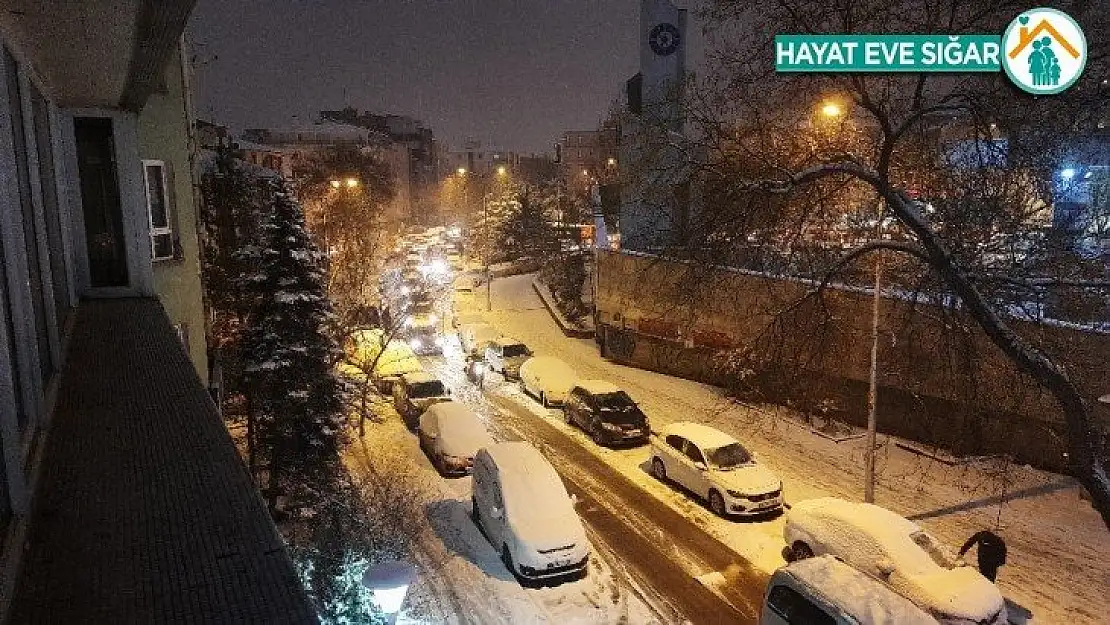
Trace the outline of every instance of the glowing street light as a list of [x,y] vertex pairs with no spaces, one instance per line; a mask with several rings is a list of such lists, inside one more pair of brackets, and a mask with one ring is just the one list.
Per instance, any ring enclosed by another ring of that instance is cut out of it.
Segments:
[[467,169],[463,167],[459,167],[456,172],[459,176],[465,176],[467,172]]
[[496,171],[499,176],[503,176],[506,175],[507,171],[506,167],[502,165],[503,166],[498,166]]
[[358,179],[352,177],[345,180],[347,188],[354,188],[358,187],[360,183]]
[[610,156],[607,160],[607,166],[612,167],[616,166],[617,162],[615,158]]
[[838,104],[831,101],[826,101],[821,108],[821,114],[828,118],[833,118],[841,116],[844,112],[842,107]]
[[341,180],[334,179],[330,181],[330,185],[331,187],[336,189],[340,188],[341,184]]

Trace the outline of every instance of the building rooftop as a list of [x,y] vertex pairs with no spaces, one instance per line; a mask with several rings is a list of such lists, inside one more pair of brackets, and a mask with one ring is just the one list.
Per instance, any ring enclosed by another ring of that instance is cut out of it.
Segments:
[[282,541],[214,405],[191,364],[159,303],[151,298],[84,301],[78,310],[59,387],[55,411],[44,441],[42,468],[23,561],[9,616],[12,623],[313,623],[317,621]]

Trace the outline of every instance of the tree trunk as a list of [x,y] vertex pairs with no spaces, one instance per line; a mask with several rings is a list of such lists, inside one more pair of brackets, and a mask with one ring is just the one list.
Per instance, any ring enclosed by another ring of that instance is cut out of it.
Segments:
[[968,312],[995,345],[1024,372],[1030,375],[1049,391],[1063,412],[1066,427],[1068,458],[1072,474],[1090,494],[1095,508],[1101,515],[1106,525],[1110,529],[1110,481],[1102,461],[1102,437],[1091,418],[1082,395],[1064,370],[1014,332],[999,314],[995,312],[957,264],[935,233],[921,220],[916,210],[889,184],[880,184],[878,190],[903,224],[913,231],[930,259],[930,264],[964,303]]

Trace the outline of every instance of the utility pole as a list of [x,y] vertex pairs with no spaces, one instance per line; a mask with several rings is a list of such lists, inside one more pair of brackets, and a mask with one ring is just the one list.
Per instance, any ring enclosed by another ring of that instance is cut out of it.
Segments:
[[[881,284],[883,264],[882,250],[877,250],[875,258],[875,275],[872,308],[870,365],[868,401],[868,423],[866,439],[865,464],[865,487],[864,500],[868,503],[874,503],[875,477],[875,453],[877,422],[877,415],[879,326],[881,295]],[[883,240],[883,222],[884,216],[881,202],[880,201],[878,215],[877,232],[879,240]]]

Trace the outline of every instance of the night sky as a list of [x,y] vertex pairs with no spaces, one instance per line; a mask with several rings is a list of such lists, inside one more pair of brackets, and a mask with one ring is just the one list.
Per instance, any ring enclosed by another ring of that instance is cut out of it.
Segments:
[[[308,125],[320,109],[336,109],[348,104],[358,109],[411,115],[431,126],[439,139],[457,148],[468,135],[484,144],[526,153],[547,151],[564,129],[593,129],[623,88],[624,81],[638,70],[639,0],[199,0],[188,31],[196,50],[197,115],[235,128]],[[699,27],[691,14],[688,29],[688,65],[696,63]]]

